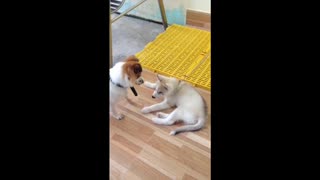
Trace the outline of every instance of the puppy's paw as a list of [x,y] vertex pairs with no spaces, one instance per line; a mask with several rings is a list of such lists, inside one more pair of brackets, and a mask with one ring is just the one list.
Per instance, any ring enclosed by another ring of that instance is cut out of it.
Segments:
[[157,112],[156,115],[159,119],[160,118],[162,117],[161,112]]
[[166,116],[166,114],[161,112],[157,112],[156,115],[158,118],[165,118]]
[[152,86],[152,83],[148,81],[145,81],[144,84],[144,86],[148,87]]
[[149,88],[154,89],[156,85],[155,83],[152,83],[148,81],[145,81],[144,84],[145,87]]
[[122,114],[117,114],[119,115],[114,115],[112,116],[118,120],[122,120],[124,117],[124,115]]
[[176,135],[176,130],[175,132],[174,130],[170,132],[169,135],[173,136]]
[[148,107],[145,107],[140,111],[144,114],[152,112],[150,111],[152,110]]
[[152,123],[159,124],[159,119],[156,117],[150,119],[154,122]]

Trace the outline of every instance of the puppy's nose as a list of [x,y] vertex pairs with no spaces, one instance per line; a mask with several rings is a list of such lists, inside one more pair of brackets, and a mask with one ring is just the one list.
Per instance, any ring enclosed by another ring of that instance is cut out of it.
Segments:
[[152,98],[155,98],[153,95]]
[[144,83],[144,80],[142,79],[139,80],[140,83]]

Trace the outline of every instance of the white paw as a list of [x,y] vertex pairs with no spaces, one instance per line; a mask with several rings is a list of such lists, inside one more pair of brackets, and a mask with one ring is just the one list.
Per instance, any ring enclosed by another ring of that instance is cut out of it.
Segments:
[[159,119],[160,118],[162,117],[160,112],[157,112],[156,115]]
[[174,136],[172,135],[176,135],[176,131],[172,130],[174,131],[171,131],[169,135]]
[[140,111],[145,114],[150,112],[150,108],[149,107],[145,107]]
[[155,117],[151,119],[154,123],[158,124],[159,122],[158,123],[158,119],[159,118]]
[[153,83],[146,81],[145,80],[144,85],[145,87],[149,88],[154,89],[154,83]]
[[144,86],[149,87],[150,87],[152,83],[151,83],[147,81],[145,81],[144,84]]
[[163,113],[161,112],[157,112],[156,115],[158,118],[164,118],[165,117]]
[[125,117],[124,116],[123,114],[119,114],[114,116],[117,120],[121,120]]

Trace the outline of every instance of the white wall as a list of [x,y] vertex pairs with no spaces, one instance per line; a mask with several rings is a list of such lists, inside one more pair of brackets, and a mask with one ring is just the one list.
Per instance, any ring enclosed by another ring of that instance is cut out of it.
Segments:
[[[211,0],[163,0],[166,12],[168,23],[169,24],[176,24],[185,25],[186,23],[186,11],[187,9],[206,12],[210,14],[210,8]],[[162,22],[161,16],[158,4],[158,0],[148,0],[127,14],[132,15],[134,15],[143,18],[159,22]],[[141,1],[142,0],[126,0],[126,1],[123,6],[119,11],[119,12],[123,12],[134,5]]]
[[186,9],[194,10],[199,11],[205,12],[207,13],[211,13],[211,0],[186,0],[185,5]]
[[[176,24],[185,25],[186,19],[185,21],[186,13],[185,2],[188,0],[163,0],[164,5],[166,13],[168,24]],[[159,22],[162,22],[161,14],[159,9],[158,0],[148,0],[127,14]],[[126,10],[141,1],[142,0],[126,0],[122,8],[119,9],[119,12],[122,12]]]

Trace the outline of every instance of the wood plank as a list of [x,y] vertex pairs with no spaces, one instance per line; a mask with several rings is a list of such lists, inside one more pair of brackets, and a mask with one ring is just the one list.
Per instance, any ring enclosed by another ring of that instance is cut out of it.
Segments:
[[142,147],[138,146],[132,142],[127,139],[123,136],[116,134],[112,137],[112,141],[113,140],[121,144],[126,147],[127,147],[131,150],[136,153],[139,153],[142,149]]
[[197,180],[197,179],[190,175],[189,174],[185,174],[182,179],[183,180]]
[[209,13],[198,11],[187,9],[186,14],[186,24],[187,26],[196,27],[203,30],[211,31],[211,14]]
[[133,165],[132,163],[132,168],[127,172],[125,173],[124,178],[125,179],[131,179],[132,175],[133,174],[141,179],[150,179],[150,180],[154,179],[169,180],[173,178],[171,178],[157,170],[157,169],[150,166],[142,161],[138,159],[139,160],[134,161]]
[[143,151],[139,154],[138,158],[144,160],[149,164],[153,166],[156,166],[157,168],[169,173],[170,174],[175,174],[177,178],[182,178],[185,173],[188,172],[194,176],[198,179],[210,179],[210,178],[200,173],[187,165],[180,162],[170,156],[167,155],[157,149],[150,146],[146,146]]
[[[120,147],[119,148],[119,144],[113,143],[111,141],[110,146],[110,159],[114,161],[122,166],[127,169],[129,169],[131,164],[134,160],[137,157],[134,154],[130,153],[128,153],[128,149],[130,148],[124,149]],[[112,164],[111,165],[112,167]]]

